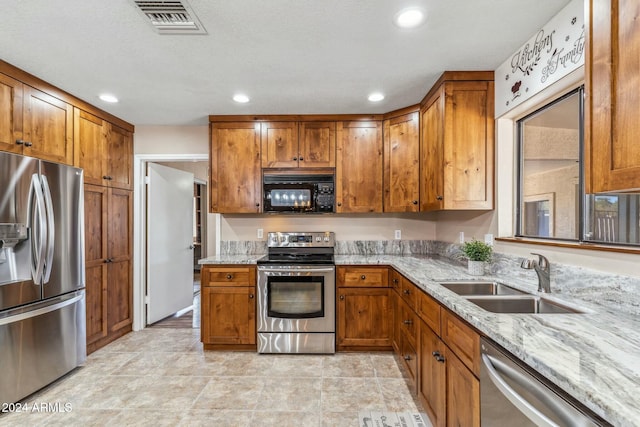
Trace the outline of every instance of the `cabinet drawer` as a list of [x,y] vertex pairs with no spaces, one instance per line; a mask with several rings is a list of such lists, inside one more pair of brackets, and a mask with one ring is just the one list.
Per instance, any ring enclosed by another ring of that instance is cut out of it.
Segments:
[[408,304],[411,309],[415,311],[417,306],[418,288],[410,281],[403,277],[402,278],[401,283],[401,287],[400,292],[403,300]]
[[418,317],[414,311],[405,303],[401,301],[400,316],[400,333],[405,335],[414,347],[416,346],[417,337],[418,333]]
[[418,299],[418,303],[417,312],[421,319],[439,336],[441,335],[441,326],[440,322],[441,318],[441,306],[436,300],[424,292],[420,292]]
[[250,267],[229,266],[225,267],[205,267],[202,269],[201,282],[202,286],[253,286],[256,282],[256,271],[255,267]]
[[480,346],[479,335],[469,326],[465,322],[446,310],[441,310],[441,327],[442,339],[464,364],[477,376],[479,376],[480,362]]
[[372,267],[338,267],[337,272],[338,286],[345,287],[388,287],[388,268]]

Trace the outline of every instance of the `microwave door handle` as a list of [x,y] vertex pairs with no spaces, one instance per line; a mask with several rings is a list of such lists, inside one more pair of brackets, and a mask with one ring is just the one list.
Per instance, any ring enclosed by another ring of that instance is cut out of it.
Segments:
[[52,200],[50,187],[47,179],[45,175],[41,176],[43,191],[44,189],[44,198],[46,210],[46,220],[47,226],[46,231],[46,256],[44,266],[44,270],[43,283],[48,283],[52,269],[55,239],[55,219]]
[[35,283],[39,285],[41,284],[44,266],[45,230],[44,207],[44,198],[40,181],[37,174],[32,175],[28,208],[28,226],[30,233],[31,248],[32,260],[31,264],[32,278]]
[[[523,397],[514,390],[502,377],[497,371],[493,365],[491,357],[486,354],[482,354],[481,358],[490,380],[507,399],[525,415],[539,426],[546,427],[559,427],[559,425],[547,417]],[[528,385],[538,389],[535,379],[519,378],[522,381],[526,381]]]

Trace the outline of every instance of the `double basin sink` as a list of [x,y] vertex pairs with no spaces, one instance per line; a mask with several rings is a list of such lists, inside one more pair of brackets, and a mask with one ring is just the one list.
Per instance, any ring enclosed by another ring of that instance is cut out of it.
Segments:
[[583,313],[582,311],[559,304],[555,302],[517,289],[504,284],[491,281],[451,281],[439,283],[444,287],[463,297],[469,301],[490,312],[499,313],[559,314],[576,313]]

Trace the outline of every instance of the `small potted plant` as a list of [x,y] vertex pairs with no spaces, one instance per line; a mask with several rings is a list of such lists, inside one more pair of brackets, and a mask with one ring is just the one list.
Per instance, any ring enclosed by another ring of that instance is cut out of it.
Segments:
[[472,238],[472,240],[461,245],[461,250],[464,255],[464,257],[468,259],[468,274],[479,276],[484,274],[485,263],[490,261],[492,256],[492,246]]

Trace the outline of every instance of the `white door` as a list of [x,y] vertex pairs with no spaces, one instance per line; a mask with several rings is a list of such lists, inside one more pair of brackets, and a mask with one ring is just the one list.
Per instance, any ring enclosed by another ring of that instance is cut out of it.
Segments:
[[149,181],[147,188],[147,308],[147,324],[152,324],[193,304],[193,196],[194,174],[157,164],[149,163],[147,170]]

